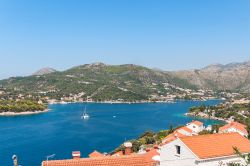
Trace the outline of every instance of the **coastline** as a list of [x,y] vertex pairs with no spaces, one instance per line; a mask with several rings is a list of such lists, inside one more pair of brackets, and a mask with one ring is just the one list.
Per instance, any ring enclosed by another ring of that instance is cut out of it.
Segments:
[[64,104],[81,103],[90,103],[107,104],[138,104],[155,103],[176,103],[178,101],[200,101],[215,100],[219,100],[224,101],[224,99],[220,98],[215,98],[213,99],[200,100],[196,99],[190,100],[180,99],[172,100],[156,101],[137,101],[133,102],[121,101],[99,101],[101,102],[97,101],[72,101],[68,102],[64,101],[57,101],[49,102],[47,103],[51,105],[55,104],[59,104],[64,105]]
[[36,114],[45,113],[49,111],[49,109],[46,109],[42,111],[37,111],[31,112],[33,111],[23,112],[17,112],[19,113],[13,112],[4,112],[0,113],[0,116],[16,116],[27,115],[31,115]]
[[196,116],[190,113],[185,113],[184,116],[194,117],[199,118],[206,119],[217,120],[225,122],[229,123],[228,122],[228,120],[216,117],[212,116],[208,117],[200,116]]

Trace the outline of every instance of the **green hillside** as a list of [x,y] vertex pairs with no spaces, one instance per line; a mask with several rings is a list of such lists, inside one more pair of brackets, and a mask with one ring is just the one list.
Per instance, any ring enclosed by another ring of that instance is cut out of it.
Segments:
[[25,77],[16,77],[0,81],[0,86],[12,94],[16,94],[20,93],[25,94],[31,94],[35,96],[48,96],[51,98],[59,99],[62,97],[67,97],[81,93],[83,99],[91,98],[97,101],[110,100],[116,100],[121,99],[125,101],[131,101],[148,99],[150,95],[157,94],[159,95],[169,93],[173,93],[178,90],[172,88],[164,89],[164,82],[178,87],[195,89],[196,87],[187,82],[186,80],[176,77],[165,72],[157,71],[140,66],[134,65],[107,65],[100,63],[96,63],[94,64],[89,64],[78,66],[62,72],[55,72],[43,75],[36,75]]

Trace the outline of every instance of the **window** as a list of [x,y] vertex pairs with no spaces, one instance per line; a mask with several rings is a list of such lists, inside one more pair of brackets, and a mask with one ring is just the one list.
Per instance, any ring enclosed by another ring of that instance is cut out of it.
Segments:
[[175,145],[176,149],[176,154],[179,155],[180,155],[181,151],[181,147],[177,145]]

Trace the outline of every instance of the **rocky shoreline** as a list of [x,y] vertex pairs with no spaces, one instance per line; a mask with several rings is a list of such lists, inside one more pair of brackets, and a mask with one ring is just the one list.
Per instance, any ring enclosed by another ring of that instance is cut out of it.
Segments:
[[49,111],[49,109],[46,109],[42,111],[34,111],[20,112],[2,112],[1,111],[0,116],[13,116],[28,115],[37,114],[44,113]]

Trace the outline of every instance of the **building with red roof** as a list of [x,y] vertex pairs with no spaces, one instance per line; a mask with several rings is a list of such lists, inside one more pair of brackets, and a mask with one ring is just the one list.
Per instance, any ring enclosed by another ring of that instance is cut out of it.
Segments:
[[51,160],[47,162],[48,161],[43,161],[42,164],[42,166],[47,166],[47,164],[50,166],[157,166],[159,163],[156,161],[150,160],[145,156],[147,155],[131,155],[129,156],[123,156],[115,157],[109,156],[105,157],[85,158],[76,159],[62,160]]
[[93,152],[89,154],[89,158],[101,157],[105,156],[103,154],[97,151],[93,151]]
[[204,127],[202,122],[196,120],[194,121],[193,121],[187,124],[186,126],[190,129],[197,134],[205,129],[204,128]]
[[132,144],[129,142],[125,142],[127,143],[124,143],[125,148],[124,152],[120,151],[113,155],[112,156],[108,155],[104,155],[99,152],[95,151],[89,154],[89,158],[80,158],[80,151],[72,152],[73,159],[63,160],[56,160],[44,161],[42,162],[42,166],[48,166],[46,165],[53,166],[158,166],[159,164],[160,156],[159,158],[158,146],[154,146],[154,148],[144,152],[140,154],[132,153]]
[[170,134],[167,136],[162,140],[162,144],[165,144],[170,142],[176,139],[178,138],[176,137],[182,137],[189,136],[198,135],[198,133],[205,129],[202,122],[198,121],[193,121],[189,123],[185,126],[178,128],[171,134]]
[[248,135],[247,126],[243,124],[236,122],[233,122],[229,123],[219,128],[219,133],[226,133],[237,132],[243,136],[247,137]]
[[233,163],[246,164],[243,159],[235,155],[233,147],[237,147],[241,153],[250,153],[250,141],[241,135],[237,133],[224,133],[222,134],[216,134],[200,135],[188,137],[182,137],[162,146],[160,153],[160,165],[163,166],[191,166],[195,165],[202,166],[208,166],[227,165],[233,162]]

